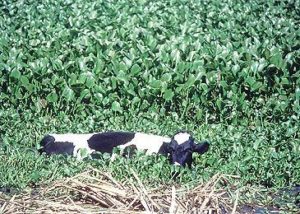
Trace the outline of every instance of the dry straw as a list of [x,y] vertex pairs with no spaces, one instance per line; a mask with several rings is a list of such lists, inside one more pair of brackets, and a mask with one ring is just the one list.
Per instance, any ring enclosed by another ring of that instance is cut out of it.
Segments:
[[225,190],[218,189],[217,184],[222,180],[227,176],[218,174],[212,177],[210,181],[204,184],[200,184],[191,190],[183,187],[167,186],[160,185],[159,188],[148,187],[140,180],[138,175],[132,170],[134,180],[121,183],[108,174],[101,172],[96,169],[89,169],[88,171],[71,178],[55,182],[50,185],[40,187],[36,189],[16,195],[10,196],[0,193],[0,213],[102,213],[202,213],[236,213],[237,201],[232,202]]

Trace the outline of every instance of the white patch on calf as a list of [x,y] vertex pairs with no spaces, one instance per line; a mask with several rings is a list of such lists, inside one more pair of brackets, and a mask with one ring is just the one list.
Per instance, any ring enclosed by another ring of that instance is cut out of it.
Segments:
[[178,162],[174,162],[174,166],[181,166]]
[[67,142],[72,143],[75,147],[73,152],[73,156],[77,157],[77,159],[82,159],[80,152],[80,149],[86,149],[87,153],[90,154],[95,151],[91,149],[90,148],[88,145],[88,139],[89,139],[96,133],[84,134],[76,134],[69,133],[65,134],[49,134],[55,138],[55,143],[63,142]]
[[120,150],[124,150],[127,146],[135,145],[138,151],[139,150],[146,150],[146,154],[149,155],[154,154],[152,153],[157,153],[164,142],[168,143],[172,140],[170,138],[156,135],[141,133],[135,133],[135,137],[129,142],[123,145],[119,146],[122,149]]
[[118,156],[117,154],[113,153],[111,156],[110,160],[111,162],[115,161]]
[[189,140],[189,139],[191,135],[189,133],[183,132],[181,133],[179,133],[174,136],[174,140],[178,143],[178,145],[182,144]]

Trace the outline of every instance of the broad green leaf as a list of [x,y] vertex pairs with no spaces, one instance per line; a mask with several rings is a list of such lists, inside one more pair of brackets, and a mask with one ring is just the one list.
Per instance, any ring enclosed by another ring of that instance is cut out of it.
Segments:
[[16,69],[12,69],[14,70],[10,73],[10,76],[16,79],[19,79],[21,75],[20,71]]
[[168,101],[172,100],[173,96],[174,96],[174,92],[170,89],[167,89],[164,93],[164,99]]
[[54,103],[58,101],[58,96],[55,92],[51,92],[51,93],[47,95],[46,100],[51,103]]
[[20,80],[22,84],[22,86],[27,87],[29,85],[29,81],[27,77],[23,75],[24,76],[21,76]]
[[122,110],[122,109],[119,102],[115,101],[112,103],[112,110],[115,111],[121,112]]
[[163,73],[161,80],[167,82],[171,81],[172,80],[172,76],[171,73],[165,73],[164,75]]
[[150,86],[155,89],[157,89],[161,88],[162,83],[161,82],[160,80],[153,80],[150,82]]
[[80,96],[80,100],[84,99],[85,98],[90,98],[91,97],[91,93],[90,93],[89,89],[83,89],[85,90],[81,91]]
[[196,80],[195,76],[192,74],[190,74],[186,83],[185,84],[186,87],[188,88],[194,85],[194,84]]
[[131,68],[131,74],[133,75],[137,75],[141,70],[140,66],[138,64],[134,64]]
[[74,91],[66,85],[64,88],[63,93],[62,91],[62,96],[65,97],[66,101],[71,101],[74,97]]
[[277,52],[270,58],[270,62],[276,66],[278,68],[282,68],[282,66],[283,62],[281,53]]

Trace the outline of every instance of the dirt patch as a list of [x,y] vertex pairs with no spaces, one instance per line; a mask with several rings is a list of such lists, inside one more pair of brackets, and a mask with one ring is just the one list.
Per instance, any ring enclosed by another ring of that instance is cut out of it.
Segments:
[[39,187],[33,190],[19,194],[9,195],[0,193],[0,212],[7,213],[42,213],[57,212],[80,213],[138,213],[142,212],[157,213],[230,213],[235,211],[237,207],[237,202],[231,200],[225,191],[218,189],[217,185],[222,179],[226,179],[224,175],[216,175],[208,182],[191,189],[175,186],[163,186],[151,188],[142,183],[136,173],[132,171],[135,179],[121,183],[108,174],[99,171],[95,169],[90,170],[71,178],[56,182],[50,185]]
[[[141,181],[136,173],[131,169],[132,179],[121,182],[113,178],[110,174],[102,172],[96,169],[88,169],[87,171],[70,178],[20,192],[5,188],[0,194],[0,213],[62,213],[159,213],[214,213],[218,214],[237,213],[279,213],[285,210],[298,212],[299,210],[295,205],[300,202],[295,199],[299,196],[299,188],[284,190],[270,196],[272,203],[267,206],[259,205],[265,196],[261,196],[252,189],[243,190],[232,187],[228,191],[223,188],[224,182],[231,176],[218,174],[212,177],[210,181],[199,185],[193,188],[182,187],[177,185],[160,185],[156,187],[151,187]],[[252,203],[245,203],[243,198],[248,191],[256,195],[256,202]],[[288,207],[284,207],[291,201],[294,208]],[[288,194],[290,198],[285,198],[283,193]],[[294,196],[294,201],[289,199]]]

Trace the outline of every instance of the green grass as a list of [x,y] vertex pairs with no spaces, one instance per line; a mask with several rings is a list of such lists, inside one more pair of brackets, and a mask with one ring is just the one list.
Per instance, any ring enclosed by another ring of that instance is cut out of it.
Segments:
[[[192,170],[187,170],[178,181],[182,184],[207,180],[216,173],[223,173],[241,176],[240,185],[262,185],[270,187],[281,187],[298,183],[299,179],[299,155],[300,148],[299,139],[295,139],[298,133],[299,126],[288,123],[277,124],[269,123],[259,124],[247,127],[241,126],[232,126],[220,124],[201,125],[197,127],[195,124],[183,124],[170,118],[152,121],[145,119],[140,121],[128,119],[126,123],[117,122],[123,118],[115,116],[114,121],[96,125],[94,131],[112,130],[135,130],[161,134],[172,134],[178,129],[185,129],[193,131],[197,140],[208,139],[212,142],[209,152],[201,156],[195,155],[195,163]],[[15,141],[9,146],[10,141],[5,142],[1,157],[1,183],[18,187],[34,182],[43,181],[52,181],[66,175],[72,175],[84,169],[86,165],[91,165],[113,173],[117,178],[126,179],[131,176],[127,167],[136,169],[143,180],[151,182],[169,182],[172,168],[163,157],[145,157],[139,155],[132,160],[121,159],[112,163],[104,157],[97,161],[77,161],[71,158],[65,159],[61,157],[51,157],[41,156],[35,151],[44,132],[64,132],[68,131],[87,132],[91,131],[88,127],[89,121],[79,121],[75,124],[73,119],[68,120],[64,117],[49,121],[47,126],[42,125],[45,118],[40,117],[33,123],[27,122],[29,129],[21,130],[17,127],[6,132],[4,139],[9,139],[12,135]],[[23,125],[21,117],[19,122],[13,123]],[[36,132],[40,126],[41,133]],[[138,122],[140,128],[135,127]],[[82,128],[78,129],[78,123]],[[49,130],[45,127],[53,127]]]
[[51,132],[65,133],[70,132],[79,133],[110,130],[140,131],[170,136],[180,129],[191,130],[198,140],[208,139],[212,142],[209,152],[202,156],[195,156],[195,163],[192,170],[185,170],[176,182],[186,186],[207,180],[217,173],[239,175],[238,186],[258,186],[278,188],[300,184],[300,129],[299,125],[300,109],[300,58],[299,1],[229,1],[221,2],[216,0],[194,1],[183,0],[165,1],[78,1],[49,0],[42,3],[35,1],[21,2],[1,1],[0,6],[0,160],[0,187],[24,188],[51,181],[78,173],[90,166],[110,172],[120,180],[130,179],[129,168],[134,168],[145,182],[149,184],[175,182],[170,179],[172,168],[163,157],[146,157],[139,155],[132,160],[120,159],[113,163],[105,156],[97,160],[77,161],[71,158],[40,156],[36,151],[44,134]]

